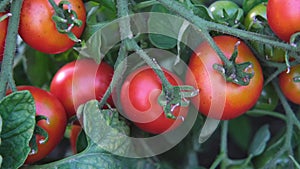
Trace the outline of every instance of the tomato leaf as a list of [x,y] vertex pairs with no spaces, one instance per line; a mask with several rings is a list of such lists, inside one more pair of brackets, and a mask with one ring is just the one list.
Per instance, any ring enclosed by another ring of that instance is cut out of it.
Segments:
[[257,131],[252,142],[250,146],[249,151],[248,153],[253,155],[254,156],[260,155],[265,149],[268,141],[269,141],[270,137],[271,133],[270,135],[269,127],[268,125],[264,125]]
[[34,129],[35,125],[35,105],[32,95],[27,91],[21,91],[19,92],[15,92],[5,97],[0,103],[0,114],[3,120],[3,124],[2,128],[1,137],[2,142],[0,146],[0,152],[3,158],[2,168],[19,168],[23,164],[27,157],[30,151],[29,142],[33,134]]
[[149,35],[149,39],[153,45],[159,48],[164,49],[169,49],[174,48],[177,44],[177,39],[183,20],[181,19],[175,19],[175,17],[168,17],[168,15],[165,16],[167,17],[163,17],[163,13],[169,13],[167,9],[161,5],[156,5],[152,8],[151,12],[160,12],[161,14],[159,18],[155,15],[150,15],[150,17],[148,23],[149,30],[150,34]]
[[267,2],[267,0],[247,0],[243,2],[242,6],[245,13],[247,13],[255,6],[263,2]]
[[48,82],[49,82],[51,78],[51,74],[49,73],[50,67],[51,64],[49,64],[50,60],[49,56],[48,56],[45,54],[37,51],[30,48],[28,48],[25,53],[26,57],[24,60],[25,62],[23,65],[27,76],[29,80],[33,85],[38,86],[42,86]]
[[129,134],[129,129],[125,122],[119,119],[118,113],[110,110],[111,109],[103,110],[98,109],[98,102],[94,100],[80,106],[77,113],[79,117],[82,117],[83,121],[83,128],[87,136],[87,140],[88,144],[87,148],[83,151],[77,154],[63,159],[59,161],[42,165],[30,166],[30,169],[35,168],[41,169],[58,168],[105,168],[110,169],[127,168],[123,166],[129,165],[114,154],[122,155],[126,155],[129,143],[127,139],[128,138],[123,136]]
[[252,131],[251,124],[249,120],[246,116],[241,116],[237,118],[229,121],[229,134],[236,144],[244,150],[248,150],[247,149],[251,140],[251,135]]
[[102,110],[98,109],[98,102],[94,100],[86,103],[86,104],[80,107],[77,113],[80,118],[84,120],[83,123],[83,128],[86,134],[90,137],[93,142],[97,143],[99,148],[112,153],[120,155],[126,155],[126,152],[129,147],[129,141],[127,136],[129,135],[129,129],[127,125],[126,125],[124,121],[119,120],[118,112],[108,109]]

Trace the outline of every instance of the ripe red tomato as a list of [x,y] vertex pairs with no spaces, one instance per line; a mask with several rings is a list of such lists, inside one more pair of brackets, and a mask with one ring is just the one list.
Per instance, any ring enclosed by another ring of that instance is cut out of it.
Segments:
[[267,19],[270,27],[275,34],[281,39],[287,42],[289,42],[290,38],[291,35],[297,32],[300,32],[300,21],[299,23],[300,17],[300,1],[298,0],[270,0],[268,1],[267,10]]
[[[0,61],[2,61],[3,57],[4,48],[5,44],[5,42],[7,31],[8,23],[8,19],[6,19],[0,22]],[[0,13],[0,17],[6,14],[7,13],[1,12]]]
[[[158,102],[158,98],[161,93],[162,89],[162,84],[159,78],[151,68],[146,66],[138,69],[131,73],[125,80],[122,86],[121,91],[120,99],[123,110],[125,114],[129,119],[135,123],[135,125],[144,131],[155,134],[159,134],[174,129],[182,123],[182,118],[180,117],[185,117],[188,111],[188,107],[176,107],[173,112],[177,119],[170,119],[166,117],[162,107]],[[173,85],[182,85],[182,82],[176,75],[164,69],[163,70],[168,81]]]
[[45,139],[41,136],[36,134],[37,146],[38,144],[38,149],[37,153],[33,154],[29,154],[25,162],[27,164],[33,163],[38,161],[42,159],[48,155],[58,144],[64,136],[65,131],[67,123],[67,117],[64,108],[58,99],[53,95],[49,92],[32,86],[17,86],[18,91],[24,90],[28,90],[32,95],[34,99],[36,108],[36,115],[41,115],[45,116],[48,120],[41,120],[36,124],[48,132],[48,141],[44,143],[40,143]]
[[[60,68],[51,81],[50,90],[63,104],[68,114],[68,117],[75,115],[77,110],[78,106],[90,100],[95,99],[100,100],[108,88],[112,78],[113,74],[113,68],[106,63],[102,61],[99,66],[94,60],[90,59],[81,59],[69,63]],[[108,103],[113,106],[113,102],[111,96],[108,100]]]
[[[22,38],[28,45],[37,50],[49,54],[55,54],[63,52],[71,48],[75,43],[65,34],[59,33],[56,28],[55,24],[52,18],[54,11],[48,0],[24,0],[22,7],[20,18],[20,22],[19,33]],[[72,10],[76,11],[78,18],[84,23],[79,27],[75,27],[71,30],[78,39],[84,30],[86,18],[86,12],[84,4],[81,0],[68,0],[72,6]],[[53,0],[58,4],[61,0]],[[67,6],[64,7],[67,8]]]
[[279,84],[281,89],[283,93],[288,99],[294,103],[299,104],[300,104],[300,83],[293,80],[295,77],[299,77],[300,75],[300,65],[292,66],[289,73],[285,72],[282,72],[279,76]]
[[[201,43],[197,48],[191,57],[188,65],[191,71],[187,73],[186,80],[187,84],[192,85],[200,90],[199,96],[192,99],[194,105],[198,105],[198,111],[212,118],[226,120],[234,118],[241,115],[254,106],[260,95],[263,87],[263,78],[261,66],[251,51],[246,45],[245,43],[235,37],[223,35],[224,36],[217,36],[213,38],[215,42],[227,58],[230,58],[234,50],[235,44],[239,41],[237,63],[251,62],[253,66],[246,71],[253,72],[255,73],[248,86],[242,86],[232,83],[226,82],[223,76],[213,68],[214,63],[221,64],[223,63],[211,46],[206,42]],[[192,81],[195,77],[196,84]]]

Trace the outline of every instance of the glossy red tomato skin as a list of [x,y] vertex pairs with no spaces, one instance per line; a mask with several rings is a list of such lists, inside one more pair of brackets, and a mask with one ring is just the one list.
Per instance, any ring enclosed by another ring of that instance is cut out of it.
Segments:
[[300,1],[296,0],[270,0],[268,1],[267,10],[267,19],[270,27],[275,34],[281,39],[287,42],[289,42],[290,38],[291,35],[297,32],[300,32],[300,21],[299,23],[300,17]]
[[36,124],[48,132],[48,141],[43,144],[40,144],[39,141],[45,140],[41,135],[36,135],[38,147],[38,150],[36,154],[29,154],[25,162],[26,164],[30,164],[38,161],[42,159],[48,155],[59,143],[64,136],[65,131],[67,123],[67,117],[64,108],[58,99],[53,95],[49,92],[33,86],[18,86],[17,89],[18,91],[27,90],[31,93],[34,99],[36,108],[36,115],[40,115],[45,116],[48,120],[41,120]]
[[[254,106],[259,97],[263,87],[263,78],[261,66],[249,48],[240,40],[231,36],[224,35],[220,36],[217,36],[213,38],[215,42],[228,59],[231,55],[234,49],[234,45],[239,41],[237,63],[251,62],[253,66],[248,72],[254,71],[254,76],[251,80],[249,85],[245,86],[241,86],[233,83],[226,82],[222,75],[213,68],[213,64],[223,64],[216,53],[206,41],[200,44],[191,57],[188,65],[191,70],[186,76],[186,83],[199,89],[199,96],[192,99],[194,105],[197,105],[199,112],[205,115],[216,119],[227,120],[235,118],[241,115]],[[194,77],[196,82],[192,82]]]
[[296,104],[299,104],[300,106],[300,83],[293,80],[293,78],[298,77],[300,76],[300,65],[296,65],[296,66],[291,67],[290,72],[288,73],[285,71],[280,74],[278,78],[279,78],[279,85],[283,93],[288,99],[289,100]]
[[[8,19],[6,19],[0,22],[0,61],[4,60],[3,59],[4,50],[5,42],[7,31],[8,23]],[[0,13],[0,17],[6,14],[7,13],[1,12]]]
[[[126,116],[138,127],[144,131],[154,134],[158,134],[172,130],[179,126],[183,121],[181,117],[186,117],[188,111],[188,107],[176,107],[172,113],[178,118],[174,119],[170,119],[166,117],[162,107],[158,102],[158,98],[161,93],[162,89],[162,84],[160,79],[150,67],[145,66],[136,70],[129,75],[125,80],[122,86],[120,98],[122,108]],[[170,72],[165,69],[163,70],[168,81],[173,85],[183,85],[182,81],[174,74]]]
[[[114,71],[112,67],[103,61],[98,65],[94,60],[90,59],[81,59],[68,63],[58,70],[52,80],[50,86],[50,91],[61,101],[65,108],[68,114],[68,118],[75,115],[77,110],[78,106],[90,100],[95,99],[100,100],[103,96],[109,85],[111,81]],[[115,106],[113,102],[112,97],[109,97],[108,102],[111,106]]]
[[[30,46],[35,49],[44,53],[50,54],[54,54],[61,53],[73,47],[74,43],[66,34],[62,34],[57,31],[54,21],[52,19],[54,12],[53,8],[47,0],[24,0],[20,16],[20,22],[19,33],[22,39]],[[72,9],[76,12],[78,17],[83,23],[80,27],[75,27],[71,30],[78,39],[84,30],[86,19],[86,10],[84,4],[82,0],[69,0],[72,6]],[[53,0],[58,4],[61,0]]]

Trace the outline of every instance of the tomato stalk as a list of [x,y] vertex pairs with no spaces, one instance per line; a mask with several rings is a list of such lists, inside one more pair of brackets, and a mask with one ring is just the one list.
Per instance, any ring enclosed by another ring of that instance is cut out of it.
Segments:
[[[70,39],[75,42],[80,42],[81,40],[77,38],[71,30],[76,26],[76,27],[80,27],[82,25],[82,21],[78,19],[76,12],[73,9],[72,11],[72,7],[69,1],[61,1],[58,5],[53,1],[55,0],[48,0],[55,12],[55,13],[52,17],[52,19],[55,23],[57,29],[59,33],[67,34]],[[69,7],[66,9],[64,9],[63,5],[67,5]]]
[[12,0],[2,0],[0,3],[0,11],[4,11],[4,10],[11,1]]
[[17,44],[16,39],[17,41],[18,30],[20,18],[20,13],[23,1],[23,0],[12,1],[10,12],[13,14],[10,18],[8,24],[8,28],[6,37],[5,41],[5,45],[4,56],[1,67],[0,80],[0,98],[3,98],[6,94],[7,85],[9,84],[9,85],[12,90],[12,91],[16,91],[16,86],[14,82],[13,75],[13,62],[15,54],[16,44]]
[[300,128],[300,123],[298,119],[290,106],[286,98],[281,91],[277,81],[272,81],[276,93],[277,93],[280,100],[282,104],[286,114],[286,124],[285,141],[283,146],[274,156],[274,160],[271,160],[268,165],[270,165],[281,155],[285,152],[287,152],[291,155],[293,155],[292,144],[292,140],[294,128],[295,125],[299,130]]
[[129,11],[128,4],[127,0],[117,0],[117,4],[118,14],[119,18],[121,18],[120,23],[120,31],[122,43],[126,47],[126,51],[133,51],[137,53],[153,70],[162,81],[162,93],[160,96],[158,101],[163,108],[165,113],[168,118],[176,118],[173,113],[174,108],[178,106],[188,106],[189,104],[188,98],[196,96],[199,92],[191,86],[172,86],[165,76],[163,71],[159,64],[157,63],[155,59],[150,58],[146,52],[141,48],[133,38],[133,34],[130,27],[130,19],[128,16]]

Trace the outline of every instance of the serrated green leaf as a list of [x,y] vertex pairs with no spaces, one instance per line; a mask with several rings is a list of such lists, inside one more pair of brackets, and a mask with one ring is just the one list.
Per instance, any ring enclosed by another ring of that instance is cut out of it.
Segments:
[[51,78],[50,68],[51,64],[49,64],[50,60],[50,57],[43,53],[37,51],[30,48],[28,48],[25,53],[26,57],[26,63],[24,63],[25,69],[26,74],[31,83],[36,86],[40,86],[40,87],[49,82]]
[[194,14],[201,17],[202,18],[209,21],[212,21],[212,17],[210,12],[209,12],[207,7],[204,5],[195,5],[195,7],[193,9]]
[[[167,17],[169,16],[163,17],[163,15],[161,15],[158,19],[157,15],[150,15],[150,17],[148,23],[149,30],[150,34],[149,35],[149,39],[153,45],[159,48],[164,49],[169,49],[174,48],[177,44],[177,37],[183,21],[182,19],[177,19],[174,17]],[[167,9],[161,5],[154,5],[152,8],[151,12],[168,13],[169,13]]]
[[43,165],[28,166],[29,169],[58,169],[56,168],[65,169],[82,169],[80,168],[89,169],[123,169],[124,165],[121,160],[120,160],[115,156],[111,154],[103,152],[93,150],[93,148],[98,145],[92,144],[84,151],[80,153],[66,158],[62,160],[51,163],[50,163]]
[[269,125],[264,125],[257,131],[252,142],[250,146],[249,151],[248,153],[254,156],[260,155],[265,149],[268,141],[269,141],[270,137]]
[[3,125],[1,135],[2,142],[0,146],[0,153],[3,158],[2,168],[19,168],[23,164],[26,159],[28,154],[30,151],[29,142],[33,134],[34,129],[35,125],[35,105],[34,100],[30,92],[26,91],[21,91],[19,92],[15,92],[5,97],[0,103],[0,114],[3,120]]
[[98,102],[95,100],[88,102],[80,107],[77,113],[79,117],[83,119],[83,128],[87,136],[91,138],[92,141],[98,145],[98,150],[104,150],[114,154],[122,155],[126,155],[130,144],[128,137],[129,133],[129,129],[127,125],[126,125],[124,121],[119,120],[118,112],[108,109],[102,110],[98,109]]
[[119,120],[118,112],[116,112],[109,110],[102,110],[98,109],[98,101],[92,100],[83,105],[80,106],[77,113],[83,120],[83,128],[87,136],[88,147],[83,151],[78,154],[69,157],[56,162],[45,164],[47,165],[31,166],[28,168],[33,169],[38,168],[36,169],[69,168],[73,168],[96,169],[102,168],[109,169],[122,169],[127,168],[128,165],[126,161],[119,159],[119,156],[114,155],[114,153],[119,155],[126,154],[129,142],[128,143],[127,137],[123,137],[129,134],[129,128],[124,121]]

